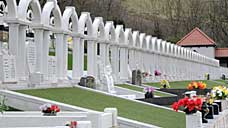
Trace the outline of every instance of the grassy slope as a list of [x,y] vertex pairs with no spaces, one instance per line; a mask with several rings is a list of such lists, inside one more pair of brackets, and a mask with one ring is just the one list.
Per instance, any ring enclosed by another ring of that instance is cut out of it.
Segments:
[[[170,82],[171,89],[172,88],[186,88],[187,86],[191,81],[179,81],[177,82]],[[211,81],[206,80],[202,80],[202,82],[204,82],[207,84],[207,88],[212,88],[214,86],[220,85],[218,83]],[[153,86],[161,88],[160,87],[160,83],[146,83],[146,85],[150,85]]]
[[[125,88],[136,91],[143,92],[143,89],[139,87],[132,86],[124,84],[120,84],[122,85],[114,85],[120,87]],[[171,96],[167,94],[166,93],[158,92],[156,92],[155,90],[154,94],[158,96],[164,97],[167,96]]]
[[84,90],[77,88],[56,88],[52,89],[47,89],[31,90],[27,90],[17,91],[19,92],[31,95],[40,97],[57,101],[86,108],[95,110],[99,111],[103,111],[105,107],[115,107],[118,109],[118,113],[120,116],[136,120],[143,122],[152,124],[160,126],[166,128],[184,128],[185,126],[185,114],[181,113],[177,113],[173,111],[163,109],[154,107],[147,105],[141,104],[127,100],[122,99],[105,95]]

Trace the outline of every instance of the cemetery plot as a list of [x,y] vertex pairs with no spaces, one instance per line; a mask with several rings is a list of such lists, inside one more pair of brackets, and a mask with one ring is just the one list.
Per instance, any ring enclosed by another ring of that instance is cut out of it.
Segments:
[[[128,85],[126,84],[121,84],[117,85],[114,86],[116,86],[128,89],[141,92],[144,92],[144,89],[140,87]],[[159,92],[155,90],[154,93],[156,96],[166,97],[167,96],[172,96],[174,95],[170,95],[166,93]]]
[[[115,97],[109,96],[103,95],[105,94],[96,93],[78,88],[52,88],[54,89],[50,89],[28,90],[22,90],[17,92],[19,92],[31,95],[49,99],[56,101],[62,102],[73,105],[82,107],[99,111],[103,111],[105,107],[114,107],[118,109],[118,113],[121,117],[125,117],[131,119],[159,126],[166,128],[171,128],[169,127],[177,128],[181,128],[185,127],[185,115],[182,113],[176,113],[176,112],[160,108],[150,106],[150,105],[141,104],[136,102],[123,99]],[[179,123],[179,122],[183,122],[184,123]]]
[[[169,82],[169,83],[171,87],[171,88],[180,89],[186,89],[188,84],[193,81],[175,81],[173,82]],[[207,88],[211,88],[217,85],[218,85],[218,83],[213,81],[207,80],[196,80],[196,82],[199,81],[201,81],[207,84]],[[161,87],[160,82],[156,83],[145,83],[145,85],[147,85],[159,88]]]

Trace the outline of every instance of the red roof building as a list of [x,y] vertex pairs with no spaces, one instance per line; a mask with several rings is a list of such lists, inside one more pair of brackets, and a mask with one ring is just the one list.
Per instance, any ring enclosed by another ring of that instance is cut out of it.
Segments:
[[194,46],[216,46],[216,44],[214,40],[213,40],[209,37],[203,32],[198,28],[197,27],[194,29],[180,40],[180,41],[177,42],[177,45],[184,46],[189,46],[187,47]]
[[228,48],[217,48],[215,52],[215,57],[217,58],[224,57],[228,57]]
[[209,57],[218,59],[220,62],[220,66],[228,67],[228,48],[216,48],[216,45],[215,41],[208,36],[202,31],[198,28],[197,27],[194,29],[180,40],[180,41],[177,42],[177,45],[179,45],[183,47],[185,47],[199,53]]

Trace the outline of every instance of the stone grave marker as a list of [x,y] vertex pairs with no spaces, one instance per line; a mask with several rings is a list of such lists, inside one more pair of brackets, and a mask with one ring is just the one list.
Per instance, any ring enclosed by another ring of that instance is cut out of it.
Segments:
[[29,69],[30,74],[31,73],[34,73],[35,72],[36,64],[36,46],[34,41],[30,40],[26,43],[28,43],[26,48],[27,52],[26,53],[27,57],[27,61]]
[[49,56],[48,59],[48,80],[50,80],[54,82],[56,82],[57,81],[56,76],[56,67],[57,69],[56,61],[56,57],[54,56]]
[[10,55],[1,55],[0,58],[0,75],[1,73],[0,77],[2,82],[5,83],[13,83],[17,82],[16,75],[16,61],[14,56]]
[[142,74],[140,70],[133,70],[132,73],[132,84],[141,86],[142,82]]

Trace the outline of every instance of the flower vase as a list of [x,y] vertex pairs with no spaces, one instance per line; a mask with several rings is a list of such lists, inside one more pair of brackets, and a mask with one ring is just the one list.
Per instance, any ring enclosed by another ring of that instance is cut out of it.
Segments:
[[202,123],[208,123],[208,120],[207,122],[206,116],[209,112],[208,106],[206,102],[203,102],[202,107],[201,114],[202,112]]
[[165,85],[164,83],[163,88],[165,88],[166,90],[167,86],[166,83]]
[[43,113],[43,116],[56,116],[58,114],[54,113]]
[[186,115],[186,128],[201,128],[202,127],[202,123],[201,119],[202,121],[202,116],[201,112],[195,112],[197,113],[187,114]]
[[228,101],[226,100],[215,100],[214,103],[217,103],[219,106],[219,112],[221,112],[225,110],[226,108],[227,110],[228,105]]
[[152,98],[154,98],[154,96],[153,92],[146,92],[145,97],[145,99]]
[[191,111],[190,112],[188,108],[187,107],[184,111],[186,115],[190,115],[196,113],[198,111],[195,109]]
[[213,105],[208,104],[210,105],[208,105],[209,112],[206,116],[206,119],[214,119],[214,115],[213,117],[214,113],[214,109]]

